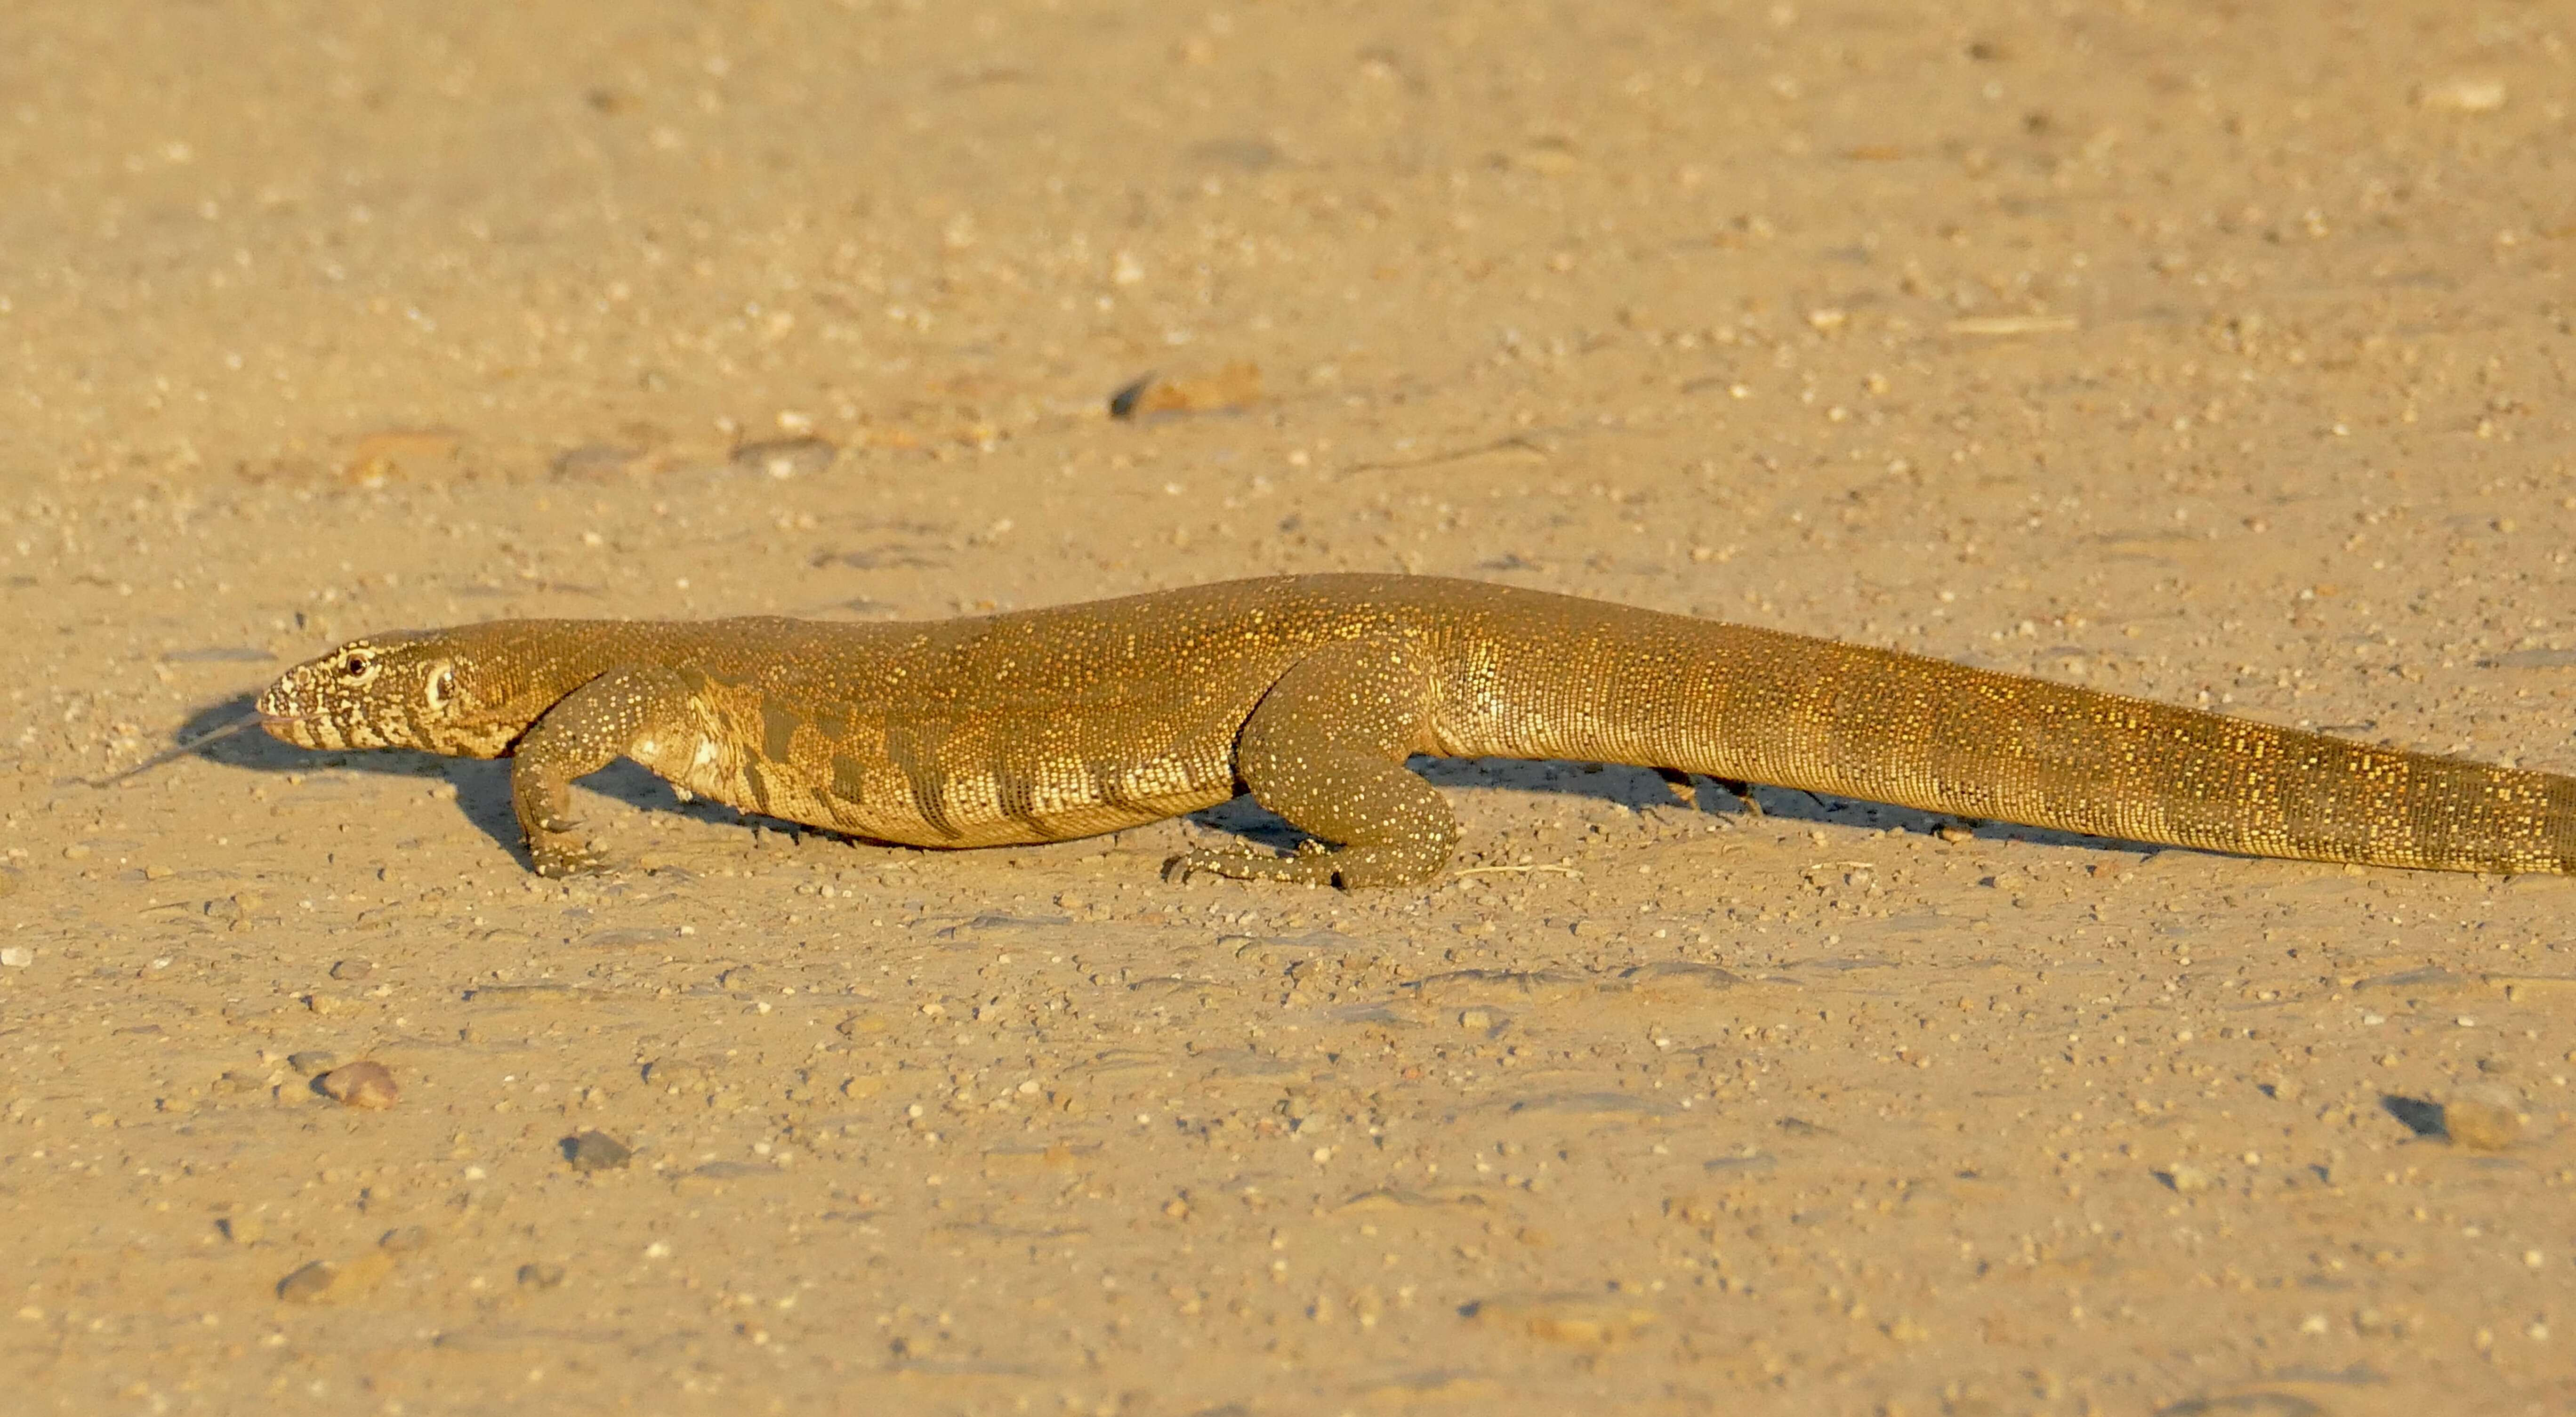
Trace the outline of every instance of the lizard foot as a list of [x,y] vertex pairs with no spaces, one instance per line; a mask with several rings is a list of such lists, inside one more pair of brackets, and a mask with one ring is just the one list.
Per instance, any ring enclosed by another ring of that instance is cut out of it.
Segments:
[[1233,850],[1195,849],[1171,858],[1164,866],[1164,879],[1184,881],[1197,870],[1233,879],[1275,880],[1312,885],[1337,885],[1345,889],[1421,884],[1435,879],[1451,854],[1448,841],[1440,841],[1418,846],[1382,845],[1333,847],[1309,840],[1292,856],[1273,856]]
[[1185,882],[1194,874],[1201,872],[1229,879],[1282,881],[1320,886],[1333,884],[1337,873],[1331,859],[1336,853],[1318,843],[1307,842],[1292,856],[1278,856],[1239,850],[1196,848],[1167,859],[1161,872],[1166,881]]
[[549,835],[543,838],[532,838],[527,844],[535,871],[541,877],[556,878],[601,872],[607,868],[606,858],[577,835]]

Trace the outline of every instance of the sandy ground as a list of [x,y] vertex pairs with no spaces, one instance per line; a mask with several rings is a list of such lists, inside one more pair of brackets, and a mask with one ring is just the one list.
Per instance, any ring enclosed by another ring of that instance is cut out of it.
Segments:
[[[30,1412],[995,1412],[2560,1413],[2576,1407],[2576,885],[2165,854],[1770,792],[1758,818],[1624,770],[1435,763],[1469,827],[1461,873],[1439,888],[1356,895],[1155,877],[1175,846],[1262,825],[1246,810],[1050,848],[940,855],[851,844],[687,806],[632,768],[593,781],[622,876],[553,885],[522,869],[500,766],[228,741],[107,790],[86,784],[230,713],[282,666],[359,631],[512,615],[932,617],[1294,569],[1463,574],[1849,638],[2423,747],[2572,768],[2576,185],[2570,11],[2555,4],[2210,5],[790,3],[129,5],[14,0],[0,31],[0,982],[1,1408]],[[391,1108],[341,1107],[309,1079],[361,1059],[389,1070]],[[1108,418],[1111,391],[1154,371],[1141,419]]]

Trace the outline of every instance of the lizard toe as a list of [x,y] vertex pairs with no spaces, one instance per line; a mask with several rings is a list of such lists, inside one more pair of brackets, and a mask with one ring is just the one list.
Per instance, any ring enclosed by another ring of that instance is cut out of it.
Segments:
[[541,877],[554,878],[596,873],[606,869],[607,862],[602,853],[577,840],[530,842],[530,852],[534,868]]
[[1165,863],[1164,878],[1184,882],[1197,871],[1237,880],[1271,880],[1314,885],[1331,885],[1335,875],[1330,852],[1307,852],[1294,856],[1275,856],[1235,850],[1200,848],[1178,854]]

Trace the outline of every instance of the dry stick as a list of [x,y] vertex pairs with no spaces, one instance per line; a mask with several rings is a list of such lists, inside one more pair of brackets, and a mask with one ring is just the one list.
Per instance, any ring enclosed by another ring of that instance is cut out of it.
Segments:
[[1345,476],[1364,472],[1409,470],[1469,459],[1489,453],[1518,449],[1546,457],[1549,451],[1527,434],[1514,434],[1481,444],[1408,458],[1354,463],[1342,471]]

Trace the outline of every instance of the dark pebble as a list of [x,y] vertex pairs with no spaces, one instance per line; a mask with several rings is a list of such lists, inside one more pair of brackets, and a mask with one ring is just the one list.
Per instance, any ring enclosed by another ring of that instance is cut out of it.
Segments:
[[389,1070],[379,1062],[363,1059],[333,1069],[315,1078],[314,1083],[317,1089],[348,1107],[378,1110],[393,1107],[399,1099],[400,1091]]
[[575,1171],[585,1173],[624,1167],[632,1159],[632,1148],[603,1132],[584,1131],[562,1139],[559,1144],[566,1159]]
[[412,1225],[399,1227],[387,1231],[379,1238],[379,1248],[389,1253],[407,1253],[424,1248],[429,1242],[429,1232],[422,1226]]

